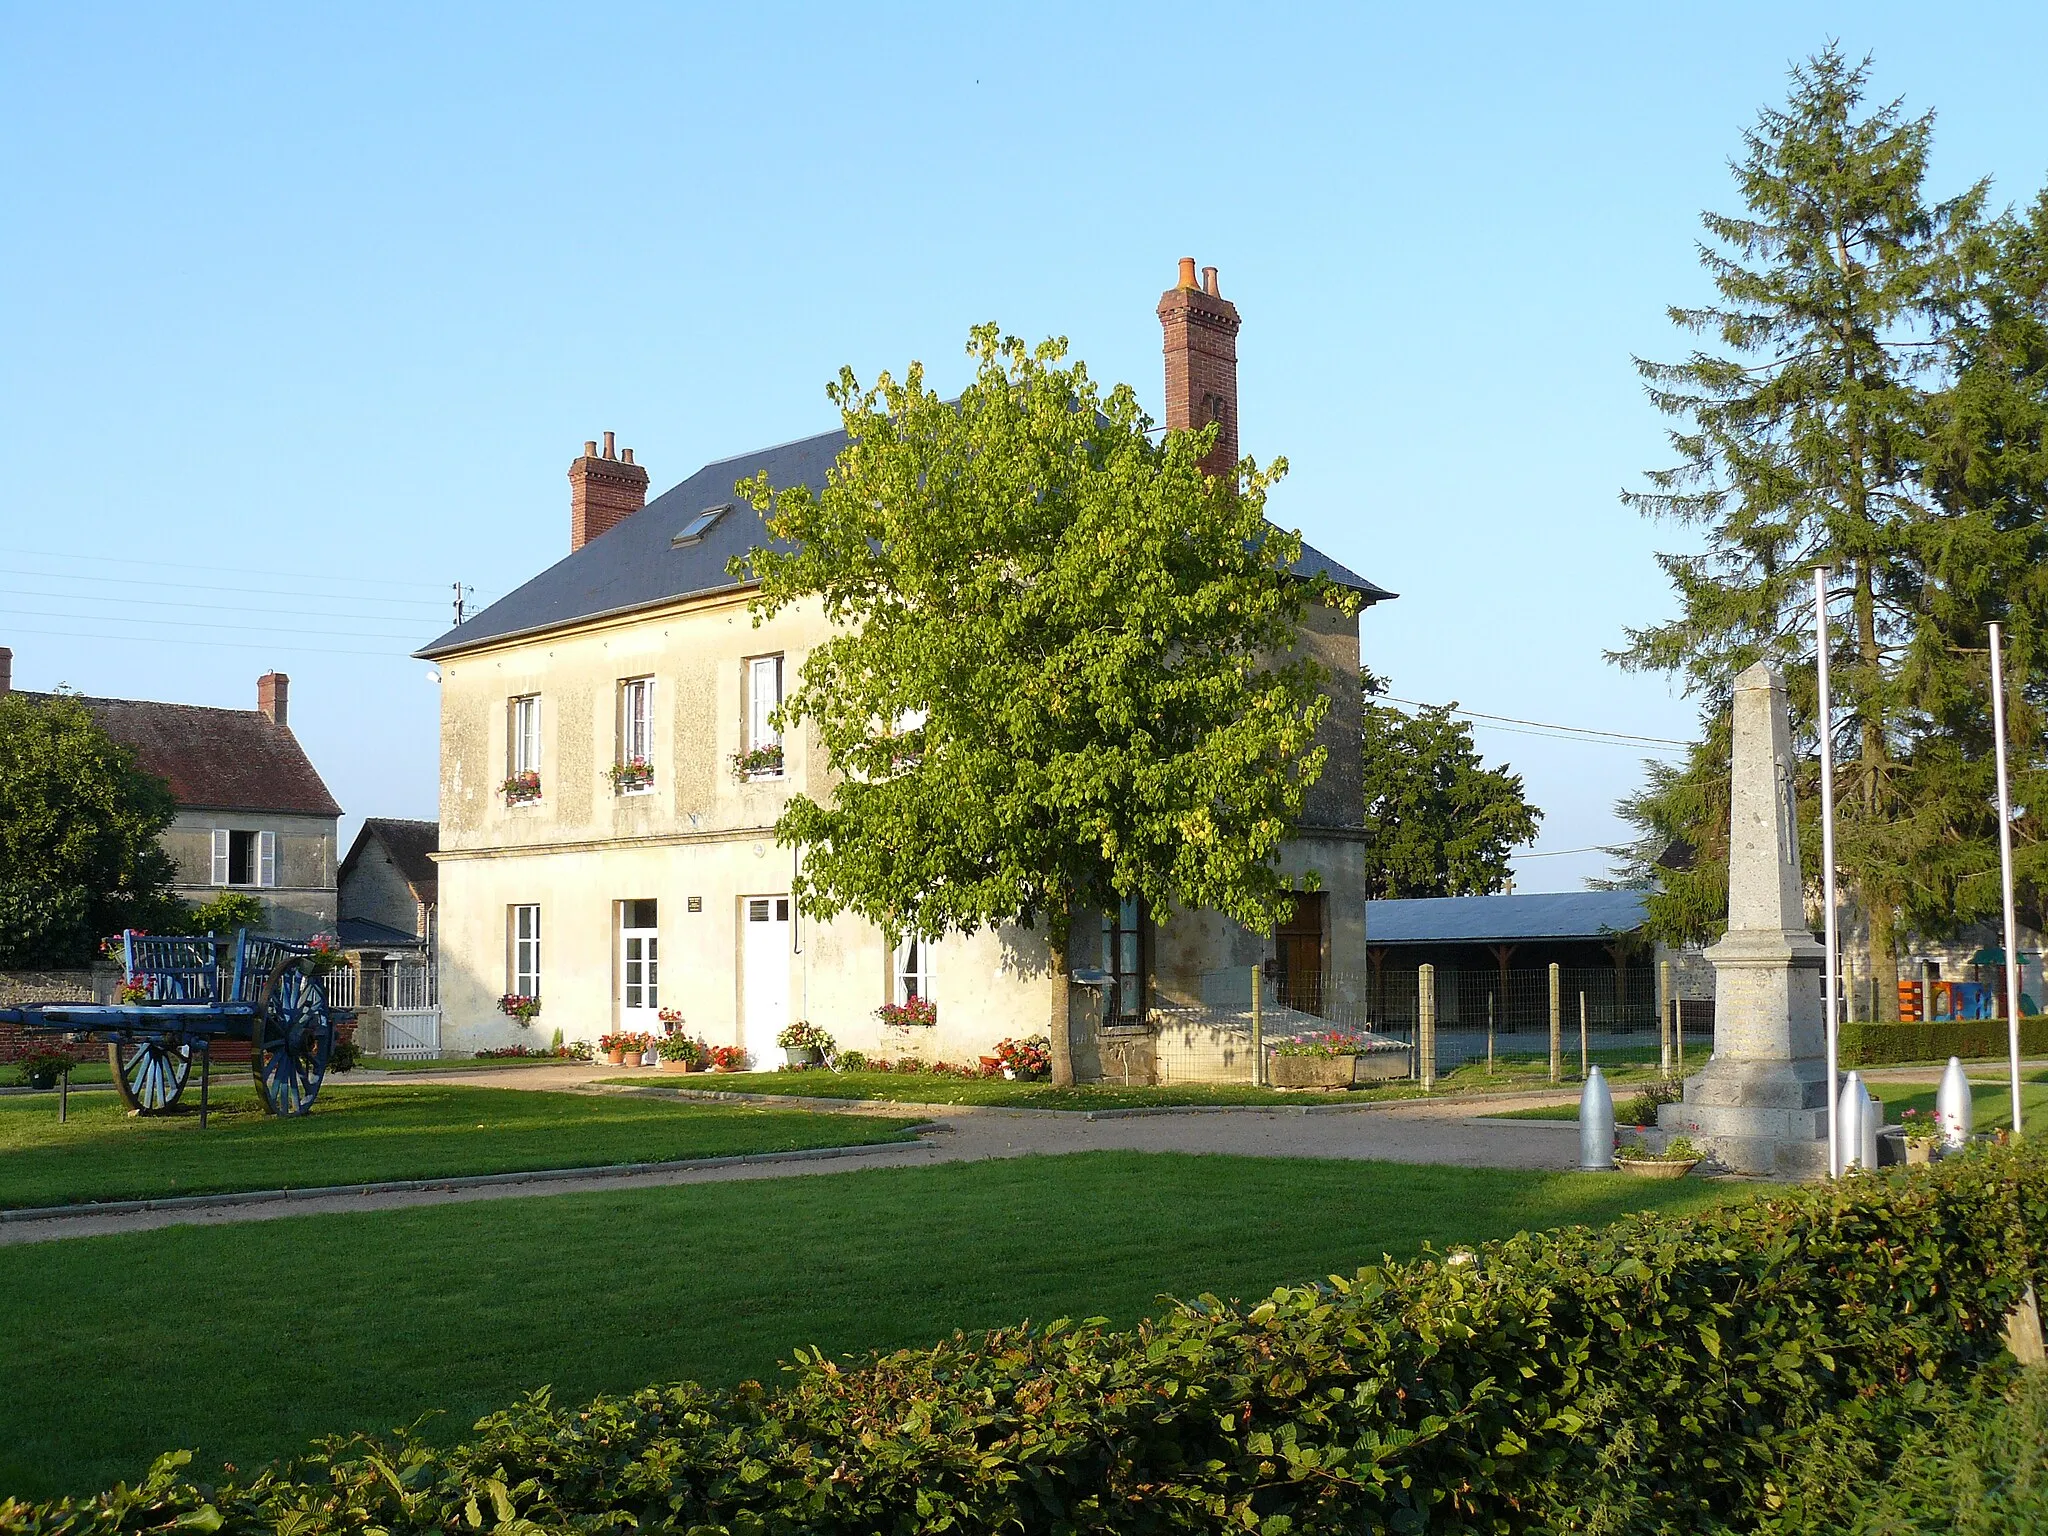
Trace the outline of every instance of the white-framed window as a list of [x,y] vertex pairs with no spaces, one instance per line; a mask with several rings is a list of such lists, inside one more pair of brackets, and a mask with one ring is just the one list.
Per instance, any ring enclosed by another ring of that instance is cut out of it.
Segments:
[[783,656],[779,655],[750,658],[746,664],[747,708],[747,750],[749,754],[759,754],[762,765],[754,770],[755,777],[779,777],[784,772],[782,735],[771,718],[783,700]]
[[618,687],[615,767],[614,782],[620,793],[642,793],[652,788],[654,678],[640,677],[621,680]]
[[900,1007],[917,997],[936,1003],[933,941],[920,936],[911,936],[902,940],[895,948],[892,964],[892,1001]]
[[275,832],[220,828],[212,830],[211,884],[215,886],[275,887],[277,883],[277,845]]
[[538,998],[541,988],[541,910],[538,904],[513,905],[510,910],[511,993]]
[[533,694],[513,697],[508,702],[508,769],[511,774],[538,773],[541,767],[541,696]]

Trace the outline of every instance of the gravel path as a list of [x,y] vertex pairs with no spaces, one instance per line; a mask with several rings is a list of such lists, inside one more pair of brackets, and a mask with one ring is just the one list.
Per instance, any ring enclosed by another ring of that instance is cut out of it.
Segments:
[[[1093,1118],[1070,1112],[931,1105],[931,1122],[912,1143],[734,1160],[728,1159],[615,1172],[567,1171],[485,1183],[435,1182],[325,1194],[311,1191],[223,1197],[165,1208],[15,1218],[0,1224],[0,1246],[144,1230],[176,1225],[214,1225],[328,1213],[404,1209],[427,1205],[741,1181],[1106,1150],[1304,1158],[1363,1159],[1563,1172],[1577,1162],[1575,1124],[1478,1118],[1473,1101],[1390,1102],[1332,1111],[1251,1108],[1205,1108],[1190,1112],[1148,1112]],[[560,1088],[588,1084],[592,1070],[524,1068],[489,1074],[493,1086]],[[836,1113],[905,1115],[927,1106],[834,1103]],[[1489,1098],[1487,1111],[1558,1100],[1558,1093]],[[475,1083],[486,1074],[463,1074],[461,1080]]]

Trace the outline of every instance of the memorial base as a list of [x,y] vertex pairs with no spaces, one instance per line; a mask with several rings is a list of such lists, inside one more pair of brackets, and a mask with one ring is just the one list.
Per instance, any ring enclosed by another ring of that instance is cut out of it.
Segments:
[[1743,1174],[1800,1179],[1822,1176],[1827,1172],[1827,1087],[1824,1061],[1730,1061],[1717,1058],[1703,1071],[1685,1082],[1683,1102],[1664,1106],[1659,1113],[1659,1130],[1691,1137],[1722,1169]]

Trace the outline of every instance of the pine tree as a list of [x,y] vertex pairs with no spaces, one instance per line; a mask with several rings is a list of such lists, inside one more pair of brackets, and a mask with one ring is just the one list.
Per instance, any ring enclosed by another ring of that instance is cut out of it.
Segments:
[[[1739,672],[1761,658],[1782,665],[1810,729],[1814,703],[1811,570],[1830,565],[1850,598],[1835,665],[1840,864],[1867,917],[1880,998],[1895,1000],[1897,929],[1916,869],[1939,841],[1939,825],[1912,802],[1907,760],[1916,737],[1902,660],[1918,634],[1925,579],[1915,530],[1928,514],[1920,461],[1928,381],[1943,359],[1934,331],[1937,304],[1980,217],[1986,184],[1930,207],[1922,196],[1934,116],[1905,117],[1899,101],[1863,113],[1870,62],[1852,65],[1833,47],[1793,70],[1787,106],[1763,111],[1735,168],[1746,214],[1702,216],[1711,241],[1699,249],[1720,301],[1669,312],[1676,324],[1719,345],[1672,364],[1637,360],[1651,400],[1682,424],[1669,435],[1679,460],[1623,500],[1643,513],[1701,527],[1705,550],[1658,557],[1678,593],[1679,617],[1630,634],[1622,665],[1677,673],[1705,709],[1707,745],[1680,780],[1726,776],[1726,758],[1715,729]],[[1710,804],[1708,782],[1663,785]]]

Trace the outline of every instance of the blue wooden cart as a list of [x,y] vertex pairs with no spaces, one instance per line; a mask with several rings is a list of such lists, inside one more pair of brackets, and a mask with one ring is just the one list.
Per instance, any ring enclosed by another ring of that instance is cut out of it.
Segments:
[[129,1109],[145,1116],[174,1110],[198,1065],[204,1119],[213,1045],[220,1040],[248,1040],[255,1083],[269,1112],[301,1116],[313,1106],[326,1072],[336,1034],[318,953],[313,945],[241,931],[229,939],[124,934],[122,1000],[112,1004],[40,1004],[0,1010],[0,1021],[51,1034],[85,1034],[105,1039],[116,1088]]

